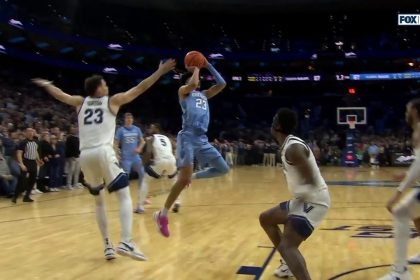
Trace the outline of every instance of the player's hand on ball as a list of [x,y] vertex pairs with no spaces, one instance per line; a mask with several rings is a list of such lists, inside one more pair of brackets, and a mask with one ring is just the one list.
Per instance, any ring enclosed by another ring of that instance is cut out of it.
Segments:
[[390,199],[387,203],[386,207],[389,212],[392,213],[393,208],[395,205],[400,199],[402,195],[402,193],[398,191],[390,198]]
[[165,61],[161,61],[159,65],[159,70],[161,70],[163,74],[165,74],[172,70],[174,70],[176,65],[176,61],[173,59],[169,59]]
[[198,67],[194,66],[186,66],[184,67],[188,70],[186,71],[193,73],[197,67],[198,70]]
[[39,78],[35,78],[31,80],[34,84],[40,87],[44,87],[48,85],[52,84],[52,81],[50,81],[43,79]]

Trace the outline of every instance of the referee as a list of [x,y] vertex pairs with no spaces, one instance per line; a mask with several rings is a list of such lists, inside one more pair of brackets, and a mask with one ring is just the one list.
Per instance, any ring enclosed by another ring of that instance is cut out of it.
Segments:
[[31,192],[35,184],[37,176],[37,164],[42,165],[42,162],[39,158],[38,149],[38,145],[34,138],[35,134],[35,130],[31,128],[27,128],[25,132],[26,139],[19,143],[17,150],[17,159],[21,170],[21,174],[19,178],[17,189],[13,198],[11,202],[15,203],[19,195],[24,191],[26,191],[22,202],[34,202],[30,197]]

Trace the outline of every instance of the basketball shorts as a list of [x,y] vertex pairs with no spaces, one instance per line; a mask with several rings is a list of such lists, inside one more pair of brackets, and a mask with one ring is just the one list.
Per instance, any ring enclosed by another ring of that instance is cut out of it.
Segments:
[[415,188],[410,192],[398,203],[394,209],[394,211],[398,211],[398,209],[405,208],[407,208],[404,210],[408,211],[408,213],[411,219],[416,219],[420,218],[420,188]]
[[153,164],[146,166],[145,169],[146,173],[150,176],[157,179],[161,178],[163,176],[174,177],[177,171],[176,162],[176,160],[174,156],[166,158],[159,159],[154,161]]
[[[125,159],[126,158],[121,159],[121,166],[126,173],[129,175],[133,168],[142,168],[142,161],[140,157],[141,156],[134,156],[136,157]],[[142,171],[140,170],[134,170],[137,172]]]
[[324,218],[329,208],[329,197],[328,190],[321,191],[320,196],[325,198],[322,199],[322,204],[315,203],[314,201],[310,202],[302,199],[294,199],[280,203],[280,208],[288,212],[288,220],[291,224],[295,230],[297,232],[306,239],[310,236],[315,228]]
[[202,167],[210,163],[219,157],[222,157],[219,151],[209,143],[206,135],[196,135],[190,132],[180,131],[177,137],[177,150],[176,152],[177,166],[179,168],[185,167],[194,164],[194,156]]
[[108,188],[109,192],[115,191],[128,186],[128,176],[120,166],[116,157],[115,152],[112,146],[102,146],[93,148],[82,150],[80,156],[80,163],[86,182],[93,187],[104,185]]

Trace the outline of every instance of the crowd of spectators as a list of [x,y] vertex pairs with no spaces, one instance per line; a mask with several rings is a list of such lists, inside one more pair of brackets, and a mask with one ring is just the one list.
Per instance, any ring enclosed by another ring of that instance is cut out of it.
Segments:
[[[16,91],[16,87],[8,86],[7,81],[0,81],[0,192],[2,196],[12,197],[27,188],[29,184],[26,172],[22,172],[22,165],[16,156],[19,149],[23,150],[22,143],[28,140],[28,134],[32,133],[37,145],[39,157],[36,161],[37,165],[37,179],[34,187],[30,186],[32,194],[44,192],[57,191],[82,187],[83,179],[77,159],[79,155],[77,131],[77,114],[72,108],[54,100],[46,94],[23,87],[19,87],[20,92]],[[245,127],[241,125],[231,128],[216,127],[219,133],[212,142],[231,166],[242,165],[279,166],[281,162],[278,144],[271,138],[269,123],[261,123],[255,128]],[[385,166],[393,165],[393,155],[397,154],[408,155],[412,154],[409,136],[404,130],[397,133],[389,131],[381,135],[375,135],[374,131],[367,128],[362,132],[354,130],[356,155],[360,165]],[[346,129],[340,130],[316,128],[297,135],[303,135],[320,165],[338,166],[342,165],[346,142]],[[136,123],[145,131],[145,124]],[[26,192],[24,199],[30,200]],[[174,133],[169,137],[176,139]],[[30,133],[27,128],[31,128]]]

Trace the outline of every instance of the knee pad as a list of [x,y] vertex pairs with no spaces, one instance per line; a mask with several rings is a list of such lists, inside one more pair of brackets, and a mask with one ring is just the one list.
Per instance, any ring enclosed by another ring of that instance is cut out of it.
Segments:
[[96,196],[97,196],[101,193],[100,192],[104,187],[104,185],[103,184],[99,186],[95,187],[91,187],[91,186],[87,184],[86,186],[88,189],[91,195]]
[[111,194],[111,192],[117,191],[121,189],[129,186],[129,182],[128,175],[127,173],[121,173],[109,184],[108,189],[108,190]]

